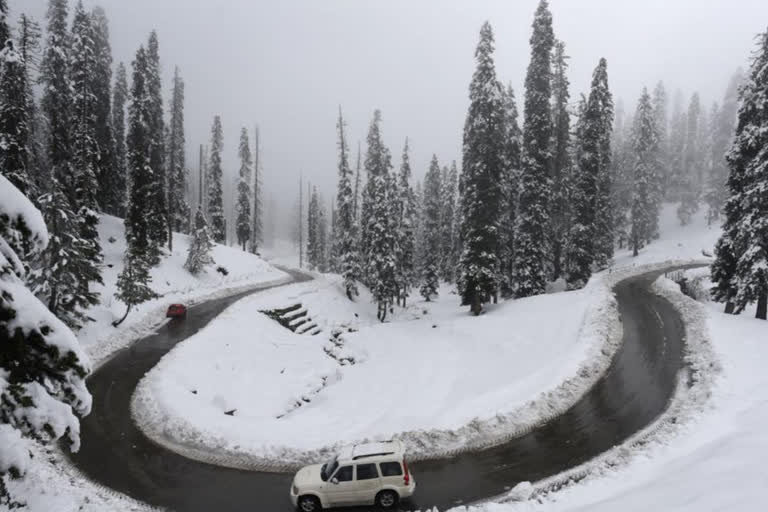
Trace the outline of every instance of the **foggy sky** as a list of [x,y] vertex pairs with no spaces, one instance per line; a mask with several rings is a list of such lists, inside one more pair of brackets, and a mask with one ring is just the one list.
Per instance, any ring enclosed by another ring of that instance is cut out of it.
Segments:
[[[151,29],[158,29],[167,108],[173,69],[178,64],[186,84],[186,125],[188,164],[195,176],[198,144],[209,142],[213,115],[223,116],[226,173],[237,174],[237,149],[241,127],[246,125],[252,137],[254,124],[260,125],[264,188],[284,207],[293,204],[299,172],[321,187],[328,200],[335,193],[337,152],[335,127],[338,105],[343,106],[350,143],[363,143],[374,107],[383,110],[383,135],[390,148],[397,169],[405,136],[409,136],[414,174],[421,179],[434,152],[442,164],[460,158],[462,130],[468,102],[468,87],[474,67],[473,55],[482,22],[489,19],[496,35],[496,67],[501,81],[513,83],[522,115],[522,85],[529,59],[531,24],[538,0],[400,0],[374,1],[352,0],[84,0],[86,7],[102,4],[109,18],[114,61],[129,64]],[[738,66],[747,67],[757,34],[768,26],[768,0],[551,0],[555,36],[565,42],[570,61],[571,99],[588,90],[591,74],[600,57],[607,58],[610,88],[632,113],[642,87],[664,80],[671,97],[678,87],[687,95],[698,90],[707,109],[713,100],[720,101],[730,75]],[[24,11],[44,23],[47,0],[9,0],[12,19]],[[70,15],[76,2],[70,0]]]

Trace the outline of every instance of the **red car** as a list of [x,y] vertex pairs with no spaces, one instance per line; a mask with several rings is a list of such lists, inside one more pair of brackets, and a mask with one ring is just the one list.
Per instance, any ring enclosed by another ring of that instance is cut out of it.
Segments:
[[182,304],[171,304],[167,310],[166,317],[175,318],[185,318],[187,313],[187,307]]

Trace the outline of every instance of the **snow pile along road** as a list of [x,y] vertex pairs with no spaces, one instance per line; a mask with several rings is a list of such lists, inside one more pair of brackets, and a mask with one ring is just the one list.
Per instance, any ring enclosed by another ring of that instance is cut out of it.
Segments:
[[[723,314],[721,304],[711,303],[700,304],[681,294],[678,287],[669,281],[659,280],[656,291],[671,300],[681,311],[687,323],[687,359],[693,372],[670,409],[657,424],[594,463],[588,476],[553,493],[535,493],[542,485],[522,486],[511,497],[521,500],[536,494],[537,499],[515,503],[496,503],[466,508],[458,508],[453,511],[493,512],[616,511],[639,512],[654,508],[684,512],[704,512],[720,510],[762,511],[768,499],[768,478],[764,470],[768,449],[765,427],[768,422],[768,374],[762,370],[768,363],[765,322],[753,318],[754,308],[736,316]],[[701,276],[702,270],[688,272],[688,277]]]

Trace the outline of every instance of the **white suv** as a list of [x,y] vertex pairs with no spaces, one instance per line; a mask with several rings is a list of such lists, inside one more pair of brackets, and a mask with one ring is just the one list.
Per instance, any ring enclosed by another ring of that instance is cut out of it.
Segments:
[[400,441],[385,442],[361,444],[345,448],[327,463],[307,466],[298,471],[293,480],[290,497],[293,504],[303,512],[315,512],[329,507],[370,505],[374,504],[383,509],[393,509],[400,499],[410,497],[414,493],[416,484],[408,469],[404,454],[404,447]]

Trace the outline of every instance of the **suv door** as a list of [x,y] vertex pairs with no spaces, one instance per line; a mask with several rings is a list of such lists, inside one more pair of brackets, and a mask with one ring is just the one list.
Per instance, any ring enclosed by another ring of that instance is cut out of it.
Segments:
[[365,505],[370,505],[374,504],[376,494],[381,488],[381,484],[377,467],[375,463],[369,463],[365,464],[356,464],[356,481],[357,503]]
[[329,479],[329,483],[325,486],[327,498],[331,505],[342,505],[355,503],[357,499],[356,487],[356,483],[354,479],[354,466],[349,465],[339,467],[332,477]]

